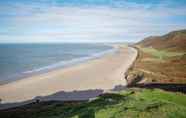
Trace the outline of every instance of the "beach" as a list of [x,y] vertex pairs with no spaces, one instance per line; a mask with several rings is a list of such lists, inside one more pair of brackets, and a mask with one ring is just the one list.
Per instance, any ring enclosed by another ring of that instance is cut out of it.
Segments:
[[135,60],[137,55],[137,51],[133,48],[125,46],[119,46],[117,45],[118,50],[114,53],[107,54],[99,58],[90,60],[76,65],[60,69],[58,69],[48,72],[42,74],[36,75],[23,79],[19,80],[3,85],[0,86],[0,97],[2,101],[2,103],[9,103],[20,102],[32,99],[36,97],[37,96],[45,96],[61,91],[65,91],[65,92],[95,89],[109,90],[114,88],[116,86],[120,85],[125,86],[127,83],[124,77],[124,75],[127,70],[134,61]]

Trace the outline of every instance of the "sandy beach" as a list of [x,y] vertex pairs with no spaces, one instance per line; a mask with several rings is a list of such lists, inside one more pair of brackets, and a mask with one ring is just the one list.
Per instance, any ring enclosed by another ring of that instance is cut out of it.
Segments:
[[99,89],[108,90],[113,88],[118,85],[122,85],[124,86],[126,85],[126,81],[124,78],[124,74],[135,59],[137,55],[137,51],[134,49],[130,47],[121,47],[120,45],[117,52],[109,54],[104,55],[103,57],[96,59],[87,61],[87,62],[79,64],[69,67],[63,69],[59,69],[42,74],[34,76],[3,85],[0,86],[0,97],[2,101],[2,103],[6,103],[19,102],[32,99],[37,96],[44,96],[52,94],[61,91],[87,90],[92,89]]

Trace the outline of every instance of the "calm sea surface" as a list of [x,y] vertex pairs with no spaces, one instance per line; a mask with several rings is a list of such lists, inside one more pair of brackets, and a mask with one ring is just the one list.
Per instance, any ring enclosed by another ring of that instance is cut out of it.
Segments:
[[107,46],[102,44],[0,44],[0,84],[4,84],[33,74],[51,70],[54,69],[68,66],[74,64],[86,61],[87,60],[99,57],[104,54],[110,52],[114,50],[111,46]]

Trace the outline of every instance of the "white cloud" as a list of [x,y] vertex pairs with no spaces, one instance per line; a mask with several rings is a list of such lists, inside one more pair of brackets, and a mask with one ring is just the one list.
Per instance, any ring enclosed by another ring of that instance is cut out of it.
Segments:
[[[28,6],[20,7],[20,5],[16,11],[17,15],[15,17],[11,17],[11,20],[7,28],[14,30],[9,30],[10,33],[7,33],[7,36],[1,34],[0,37],[14,42],[53,42],[63,41],[68,42],[79,41],[94,41],[98,42],[105,41],[135,41],[140,40],[147,36],[152,35],[158,35],[166,33],[172,30],[186,28],[186,24],[180,23],[175,23],[168,17],[175,17],[178,15],[186,15],[186,9],[172,8],[168,8],[160,7],[156,9],[151,9],[143,7],[127,8],[122,7],[116,8],[108,7],[102,6],[104,7],[77,7],[73,6],[61,7],[57,6],[49,7],[43,7],[39,8],[36,6]],[[21,10],[24,10],[24,12],[20,13]]]

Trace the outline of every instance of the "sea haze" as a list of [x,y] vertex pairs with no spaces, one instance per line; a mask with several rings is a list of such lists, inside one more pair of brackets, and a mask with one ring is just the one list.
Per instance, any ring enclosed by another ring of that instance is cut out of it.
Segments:
[[0,44],[0,84],[4,84],[13,81],[35,74],[40,73],[54,69],[59,68],[63,68],[67,66],[86,61],[87,60],[99,57],[104,54],[107,53],[113,52],[114,50],[111,46],[100,44],[88,44],[82,43],[84,44],[77,43],[79,44]]

